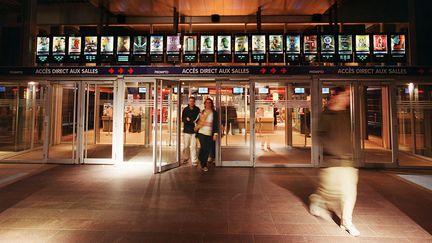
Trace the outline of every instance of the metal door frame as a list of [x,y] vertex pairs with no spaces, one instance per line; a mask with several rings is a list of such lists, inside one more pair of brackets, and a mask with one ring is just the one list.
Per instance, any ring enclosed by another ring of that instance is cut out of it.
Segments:
[[[153,92],[154,100],[153,130],[153,153],[154,173],[162,173],[166,171],[180,166],[181,150],[181,125],[180,121],[181,109],[181,101],[180,97],[181,93],[181,82],[169,79],[158,78],[154,80],[154,88]],[[162,140],[162,125],[163,99],[163,88],[165,84],[173,85],[170,91],[169,100],[169,104],[173,104],[170,101],[173,90],[172,88],[177,87],[177,94],[179,95],[177,103],[177,107],[176,132],[176,162],[163,165],[162,156],[162,145],[160,141]],[[159,106],[161,109],[158,115],[154,112],[158,112]],[[159,115],[161,120],[159,123],[158,119]],[[159,105],[159,97],[161,103]]]
[[[233,167],[254,167],[255,155],[255,117],[255,112],[251,112],[255,110],[254,83],[247,79],[238,80],[232,79],[217,79],[216,82],[216,108],[219,116],[218,123],[219,129],[222,125],[221,98],[221,89],[223,83],[233,84],[237,84],[239,85],[244,84],[249,87],[249,101],[250,99],[249,111],[250,115],[249,116],[249,148],[250,154],[249,161],[222,161],[221,154],[222,153],[221,136],[218,136],[216,143],[216,166]],[[248,132],[245,127],[245,136],[247,136]],[[248,95],[248,91],[245,91],[246,96]],[[247,113],[245,109],[245,118]],[[247,96],[245,101],[247,103]]]
[[[287,106],[288,98],[288,87],[294,83],[304,83],[308,85],[311,91],[311,105],[310,109],[311,121],[311,152],[310,156],[311,160],[308,164],[295,163],[291,164],[269,163],[261,164],[256,162],[256,152],[255,145],[256,147],[255,130],[255,125],[256,121],[254,116],[253,122],[254,122],[254,161],[253,160],[254,167],[269,167],[288,168],[293,167],[297,168],[302,167],[308,168],[309,167],[317,167],[319,158],[314,145],[317,141],[315,133],[316,124],[314,122],[316,119],[313,118],[317,117],[316,112],[318,106],[316,102],[322,99],[318,98],[315,98],[318,93],[318,81],[314,80],[313,77],[307,76],[309,77],[300,77],[296,79],[290,78],[282,79],[284,80],[268,79],[263,80],[257,79],[251,80],[251,83],[253,83],[253,99],[255,105],[255,89],[256,83],[274,82],[283,83],[287,89],[286,94],[287,97],[285,107]],[[285,133],[292,133],[292,128],[285,126]],[[289,136],[284,138],[285,143],[289,140]],[[254,105],[254,111],[256,108]],[[286,112],[286,113],[288,117],[288,112]]]

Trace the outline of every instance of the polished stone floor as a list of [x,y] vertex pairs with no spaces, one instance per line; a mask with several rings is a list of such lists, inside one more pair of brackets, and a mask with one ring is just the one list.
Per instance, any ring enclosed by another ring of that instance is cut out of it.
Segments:
[[[327,222],[309,215],[307,208],[308,195],[313,192],[317,181],[317,169],[309,168],[300,169],[268,168],[251,169],[247,168],[210,168],[209,173],[203,173],[197,168],[186,166],[153,176],[151,166],[130,163],[124,166],[87,165],[83,166],[55,166],[33,173],[13,183],[0,187],[0,242],[257,242],[432,242],[432,192],[396,176],[398,171],[361,170],[360,176],[358,202],[355,209],[354,222],[363,234],[355,239],[339,228],[335,222]],[[422,170],[419,174],[432,174]]]

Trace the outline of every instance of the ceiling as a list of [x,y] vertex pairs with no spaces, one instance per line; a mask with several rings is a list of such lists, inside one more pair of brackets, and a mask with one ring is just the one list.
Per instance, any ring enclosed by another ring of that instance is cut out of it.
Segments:
[[[261,6],[263,15],[310,15],[318,13],[323,13],[330,7],[332,0],[109,0],[109,10],[114,14],[120,14],[128,16],[172,16],[174,6],[181,15],[190,16],[208,16],[214,14],[218,14],[222,16],[245,15],[251,15],[256,13],[257,9]],[[99,0],[89,0],[93,5],[98,6]]]

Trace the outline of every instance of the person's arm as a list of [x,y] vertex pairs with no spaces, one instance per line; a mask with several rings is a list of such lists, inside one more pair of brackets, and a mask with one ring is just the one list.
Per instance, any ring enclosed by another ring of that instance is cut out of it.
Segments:
[[213,138],[216,139],[214,138],[218,135],[219,131],[219,118],[218,113],[219,112],[215,111],[213,113]]
[[188,123],[187,118],[187,113],[186,115],[187,111],[187,107],[183,109],[182,115],[182,119],[183,123],[187,124]]

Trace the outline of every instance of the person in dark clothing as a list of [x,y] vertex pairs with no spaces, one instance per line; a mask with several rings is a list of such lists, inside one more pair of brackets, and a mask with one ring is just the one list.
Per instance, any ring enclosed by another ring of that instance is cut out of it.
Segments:
[[199,160],[201,164],[203,171],[208,171],[207,163],[209,155],[211,151],[213,146],[213,141],[217,140],[219,130],[218,123],[218,114],[214,108],[213,100],[207,98],[204,103],[205,109],[201,112],[199,116],[198,121],[195,127],[195,131],[198,133],[197,135],[200,142]]
[[197,166],[197,161],[198,161],[197,157],[196,136],[194,129],[195,127],[195,123],[200,112],[200,110],[195,104],[195,97],[190,97],[189,100],[188,106],[183,109],[182,116],[182,121],[184,125],[183,132],[184,145],[183,154],[183,162],[187,162],[190,158],[193,166]]
[[346,91],[341,88],[336,88],[326,109],[322,114],[320,118],[318,130],[318,139],[323,148],[323,154],[324,154],[322,166],[325,167],[320,170],[319,177],[319,185],[315,193],[310,196],[310,213],[328,220],[332,219],[329,211],[341,211],[341,220],[340,227],[353,236],[358,236],[361,234],[352,222],[352,217],[357,195],[358,170],[353,158],[353,152],[351,134],[351,122],[349,110],[350,98],[349,90]]

